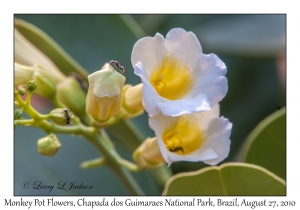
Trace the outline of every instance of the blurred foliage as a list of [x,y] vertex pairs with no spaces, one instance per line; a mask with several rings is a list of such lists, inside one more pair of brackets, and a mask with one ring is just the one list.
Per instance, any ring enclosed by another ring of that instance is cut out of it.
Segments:
[[254,164],[259,165],[269,170],[274,173],[281,178],[286,179],[286,109],[282,108],[269,116],[256,126],[256,127],[250,134],[245,143],[241,153],[241,161]]
[[20,31],[22,35],[41,51],[48,57],[49,57],[54,64],[66,75],[69,75],[74,72],[82,76],[87,82],[87,75],[85,70],[75,61],[58,45],[45,33],[37,27],[36,27],[25,21],[17,19],[14,24],[18,31]]
[[[73,58],[80,65],[90,73],[100,69],[107,61],[114,60],[123,61],[127,69],[126,75],[126,84],[140,84],[140,79],[134,75],[130,59],[133,46],[138,39],[144,35],[151,36],[158,32],[164,36],[172,27],[181,27],[196,34],[202,46],[204,54],[215,53],[224,61],[228,69],[227,77],[229,89],[227,95],[221,102],[221,114],[230,120],[233,124],[231,150],[229,156],[224,162],[235,161],[245,139],[258,123],[278,108],[286,105],[285,94],[285,88],[280,84],[277,73],[277,59],[280,54],[285,53],[286,15],[132,15],[35,15],[19,14],[14,16],[27,21],[38,27],[47,34]],[[85,170],[79,169],[78,165],[83,161],[98,157],[97,151],[84,140],[77,137],[58,135],[63,146],[54,158],[43,157],[37,153],[36,140],[46,135],[37,129],[28,127],[22,128],[18,127],[15,132],[15,195],[47,195],[75,193],[79,195],[126,195],[127,193],[115,175],[107,167]],[[90,191],[63,192],[57,191],[50,193],[45,190],[24,190],[21,186],[24,181],[32,181],[35,180],[44,180],[45,184],[54,184],[61,180],[83,182],[94,186],[94,190]],[[161,190],[147,171],[133,174],[147,195],[161,195]],[[154,136],[154,132],[148,127],[148,117],[146,113],[132,120],[139,130],[143,137]],[[171,165],[174,173],[185,171],[194,171],[206,166],[202,163],[178,162]],[[112,136],[118,150],[121,156],[130,160],[132,155],[126,148],[126,142],[117,141],[117,137]],[[43,107],[46,113],[50,107]]]
[[285,182],[274,174],[263,168],[252,164],[240,163],[227,163],[217,167],[210,167],[194,172],[180,173],[171,178],[166,185],[163,195],[209,195],[218,196],[222,195],[237,196],[246,196],[253,195],[251,196],[268,195],[286,195],[286,191]]

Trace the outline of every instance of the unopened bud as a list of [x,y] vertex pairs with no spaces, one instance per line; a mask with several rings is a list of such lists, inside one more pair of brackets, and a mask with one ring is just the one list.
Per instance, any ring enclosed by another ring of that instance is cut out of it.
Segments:
[[[50,112],[50,116],[49,119],[50,119],[56,124],[65,126],[65,125],[70,123],[71,120],[70,120],[71,115],[69,113],[68,115],[69,110],[61,108],[56,108],[58,109],[55,109]],[[64,111],[67,111],[67,113],[66,112]]]
[[27,82],[27,86],[26,86],[28,91],[32,92],[33,91],[37,88],[36,82],[33,80],[31,80]]
[[56,85],[53,80],[41,66],[37,65],[34,66],[34,71],[33,78],[35,81],[37,85],[37,89],[35,90],[35,94],[37,94],[45,98],[51,99],[55,96],[56,92]]
[[115,70],[110,64],[106,63],[102,68],[102,69],[88,76],[89,86],[88,93],[86,99],[86,110],[93,118],[96,121],[103,123],[109,120],[111,117],[117,115],[121,107],[122,97],[122,92],[124,85],[125,81],[125,77]]
[[[23,65],[16,63],[15,64],[15,86],[23,85],[27,83],[27,89],[30,91],[35,91],[34,93],[46,98],[52,99],[55,96],[56,92],[56,86],[53,80],[46,72],[42,67],[38,65],[30,66]],[[35,84],[31,83],[33,82],[28,83],[30,80],[35,82]]]
[[122,109],[119,114],[118,116],[121,118],[131,118],[136,117],[144,113],[144,108],[142,104],[142,90],[143,84],[139,84],[134,86],[130,85],[125,85],[123,89],[123,94]]
[[14,65],[14,85],[17,86],[26,84],[27,82],[28,81],[32,79],[34,71],[34,68],[31,66],[22,65],[18,63],[15,62]]
[[159,146],[157,142],[156,137],[152,138],[148,138],[134,151],[133,155],[133,159],[140,169],[149,169],[158,167],[162,165],[165,161],[162,156],[160,151]]
[[144,110],[144,107],[142,103],[142,91],[143,85],[141,82],[140,84],[133,86],[128,87],[125,92],[124,95],[124,102],[129,109],[134,110]]
[[22,111],[20,109],[16,109],[14,112],[14,119],[20,119],[21,115],[22,115]]
[[18,94],[21,95],[25,95],[26,93],[25,87],[24,89],[23,87],[18,89]]
[[61,144],[59,140],[57,138],[55,134],[51,134],[47,136],[38,140],[37,144],[38,150],[39,153],[46,156],[50,156],[53,157],[57,151],[58,151],[61,146]]

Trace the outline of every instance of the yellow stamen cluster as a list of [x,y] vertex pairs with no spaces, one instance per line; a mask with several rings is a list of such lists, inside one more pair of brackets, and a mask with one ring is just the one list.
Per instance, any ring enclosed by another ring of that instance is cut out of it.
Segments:
[[162,138],[166,146],[169,151],[174,152],[181,155],[192,153],[200,148],[203,141],[203,139],[201,131],[196,123],[192,122],[191,122],[185,117],[180,117],[178,120],[166,129],[162,136]]
[[189,68],[181,62],[174,58],[165,57],[162,62],[160,66],[155,70],[153,72],[150,78],[151,83],[156,90],[159,95],[170,100],[174,100],[179,99],[183,96],[188,93],[191,88],[193,81],[191,77],[191,73],[189,72]]

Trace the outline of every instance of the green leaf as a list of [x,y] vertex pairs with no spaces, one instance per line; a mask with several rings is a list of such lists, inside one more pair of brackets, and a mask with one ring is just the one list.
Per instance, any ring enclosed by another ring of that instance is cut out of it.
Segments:
[[286,108],[282,108],[275,112],[266,118],[258,124],[256,128],[252,131],[246,141],[241,153],[241,161],[254,164],[259,165],[269,170],[285,180],[286,178]]
[[77,73],[83,77],[83,79],[87,80],[87,71],[82,67],[71,57],[56,43],[53,39],[40,29],[32,24],[20,19],[15,19],[15,26],[21,34],[40,50],[52,60],[55,64],[65,75],[70,75],[73,71]]
[[206,167],[195,172],[185,172],[174,175],[167,183],[163,192],[163,195],[204,195],[208,196],[217,195],[242,196],[251,195],[286,195],[286,186],[284,180],[267,170],[259,166],[251,164],[241,163],[226,163],[219,166]]

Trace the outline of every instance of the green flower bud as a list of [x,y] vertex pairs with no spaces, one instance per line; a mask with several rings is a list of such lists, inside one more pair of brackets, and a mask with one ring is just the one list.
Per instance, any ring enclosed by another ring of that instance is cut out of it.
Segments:
[[122,97],[122,92],[124,85],[125,81],[125,77],[115,70],[110,64],[106,63],[102,68],[102,69],[88,76],[89,86],[88,93],[86,99],[86,111],[92,116],[94,120],[102,123],[109,120],[111,117],[117,115],[121,107]]
[[45,98],[51,99],[55,96],[56,92],[56,85],[53,80],[46,72],[41,66],[37,65],[34,66],[34,71],[33,78],[35,81],[37,85],[37,90],[36,88],[35,93]]
[[39,153],[43,155],[53,157],[57,151],[58,151],[61,146],[61,144],[59,140],[58,139],[55,134],[51,134],[47,136],[38,140],[37,144],[38,150]]
[[20,119],[21,115],[22,115],[22,111],[20,109],[16,109],[14,112],[14,119]]
[[77,80],[73,77],[67,77],[65,80],[57,85],[57,95],[60,101],[66,105],[67,107],[72,108],[72,111],[77,115],[81,115],[85,110],[85,94]]
[[[59,125],[63,125],[64,126],[69,122],[68,124],[69,124],[71,120],[70,119],[71,115],[69,113],[67,117],[66,115],[63,108],[58,108],[56,109],[55,109],[50,112],[50,116],[49,119],[50,119],[55,123]],[[68,109],[67,111],[69,111]],[[69,120],[68,119],[69,117]]]
[[31,80],[27,82],[27,90],[31,92],[35,90],[37,87],[36,82],[33,80]]
[[18,94],[21,95],[25,95],[26,93],[25,87],[24,89],[23,87],[18,89]]
[[165,161],[162,156],[157,142],[156,137],[152,138],[148,138],[134,151],[133,155],[133,159],[136,163],[139,168],[142,169],[150,169],[158,167],[162,165]]

